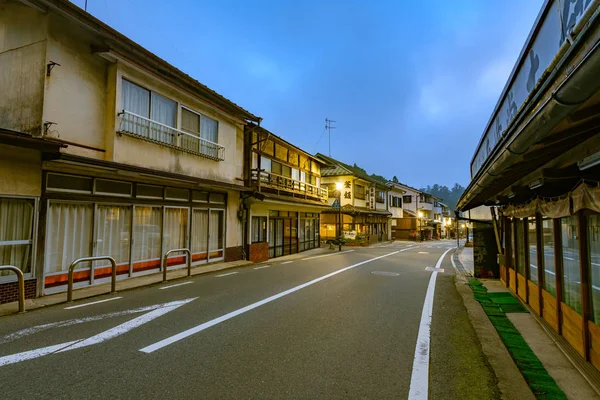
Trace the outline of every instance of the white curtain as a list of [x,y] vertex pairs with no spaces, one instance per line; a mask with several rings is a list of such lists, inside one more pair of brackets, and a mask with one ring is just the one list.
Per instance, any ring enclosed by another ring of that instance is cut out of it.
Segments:
[[209,215],[208,210],[193,210],[192,224],[191,245],[191,252],[194,254],[202,254],[207,252],[208,248],[208,225]]
[[[25,273],[31,272],[31,247],[34,204],[32,200],[18,199],[4,199],[0,198],[0,265],[12,265],[19,268]],[[28,240],[28,243],[12,244],[10,242]],[[14,274],[12,272],[7,271],[0,273],[0,275]]]
[[150,91],[126,80],[122,80],[122,107],[126,110],[146,118],[150,118],[149,110],[150,112]]
[[[96,237],[95,256],[109,256],[114,258],[117,264],[129,264],[130,241],[131,207],[122,206],[109,206],[99,205],[97,209],[96,222]],[[97,261],[94,266],[110,266],[110,263],[106,261]]]
[[157,268],[160,266],[161,252],[161,231],[162,207],[139,207],[135,206],[134,217],[132,253],[134,262],[158,260]]
[[[66,271],[71,263],[76,259],[82,257],[87,257],[91,255],[93,204],[50,203],[47,215],[47,226],[46,245],[45,268],[45,273]],[[77,268],[89,267],[89,263],[80,263]]]
[[[172,249],[185,248],[186,244],[187,223],[188,217],[188,208],[165,208],[165,214],[163,235],[164,241],[164,250],[165,252]],[[169,257],[178,257],[177,253]]]
[[209,251],[214,251],[223,249],[223,231],[224,211],[219,211],[211,210],[210,213],[210,225],[209,223],[210,230]]
[[201,115],[200,129],[201,127],[200,133],[200,137],[215,143],[218,143],[218,122],[210,118]]
[[177,103],[156,93],[153,92],[151,96],[151,115],[150,119],[154,120],[168,126],[175,128],[177,121]]

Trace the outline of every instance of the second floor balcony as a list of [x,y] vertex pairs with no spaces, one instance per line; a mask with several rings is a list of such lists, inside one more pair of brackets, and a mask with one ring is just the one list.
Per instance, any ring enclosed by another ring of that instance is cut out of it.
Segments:
[[207,158],[217,161],[223,161],[225,158],[225,147],[208,140],[136,114],[124,110],[119,113],[120,119],[119,133],[155,143]]
[[326,204],[328,200],[328,189],[297,180],[270,172],[264,171],[260,172],[256,169],[251,170],[251,179],[253,185],[260,185],[261,188],[266,188],[272,190],[278,194],[285,195],[319,201]]

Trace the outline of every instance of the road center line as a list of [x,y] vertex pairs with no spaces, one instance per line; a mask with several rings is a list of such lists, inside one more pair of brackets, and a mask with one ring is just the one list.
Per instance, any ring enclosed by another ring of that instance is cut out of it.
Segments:
[[193,281],[186,281],[186,282],[175,284],[158,288],[160,290],[162,290],[167,289],[184,285],[193,283]]
[[78,305],[74,306],[66,307],[63,309],[67,310],[79,308],[87,306],[93,305],[110,301],[117,300],[122,298],[122,296],[120,297],[115,297],[107,299],[101,300],[83,304]]
[[231,273],[226,273],[218,275],[215,275],[215,277],[223,277],[235,274],[237,274],[240,272],[229,272]]
[[399,253],[400,251],[390,253],[360,262],[333,272],[277,294],[264,299],[214,319],[182,332],[140,349],[141,352],[147,353],[151,353],[162,348],[200,332],[220,323],[252,310],[266,304],[319,282],[346,271],[371,262],[380,259]]
[[408,400],[428,400],[429,371],[430,341],[431,326],[435,286],[438,271],[441,266],[442,261],[445,256],[451,249],[447,249],[440,257],[437,262],[434,270],[431,275],[427,290],[421,317],[417,340],[413,365]]
[[272,266],[268,265],[264,265],[266,266],[261,266],[253,268],[256,270],[267,268],[269,268]]
[[280,263],[283,264],[281,265],[286,264],[293,263],[293,261],[287,261],[285,262]]
[[302,260],[309,260],[318,258],[327,257],[335,255],[347,253],[356,251],[354,250],[348,250],[340,252],[339,252],[322,255],[314,256],[301,259]]

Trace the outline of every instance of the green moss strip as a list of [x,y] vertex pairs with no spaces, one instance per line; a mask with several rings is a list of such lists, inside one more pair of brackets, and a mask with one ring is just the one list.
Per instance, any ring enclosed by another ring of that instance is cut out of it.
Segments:
[[520,333],[506,316],[506,312],[528,312],[510,293],[488,293],[486,288],[478,279],[471,279],[468,283],[474,293],[475,299],[479,302],[491,321],[532,391],[537,399],[568,399],[528,345]]

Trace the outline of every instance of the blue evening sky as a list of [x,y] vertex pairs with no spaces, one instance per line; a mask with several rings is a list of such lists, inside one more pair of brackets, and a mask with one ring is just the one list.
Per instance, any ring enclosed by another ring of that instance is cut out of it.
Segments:
[[[337,121],[331,137],[332,156],[350,164],[355,162],[370,173],[376,173],[418,187],[439,183],[451,187],[456,181],[466,187],[470,179],[469,166],[474,150],[544,0],[431,0],[425,1],[387,0],[276,1],[272,0],[222,0],[204,1],[182,0],[88,0],[88,11],[112,27],[231,100],[264,119],[262,126],[309,152],[328,153],[327,134],[323,135],[326,117]],[[84,0],[73,0],[82,8]]]

